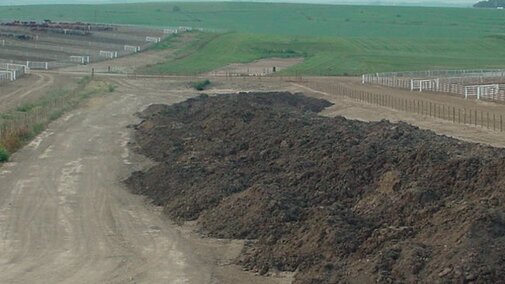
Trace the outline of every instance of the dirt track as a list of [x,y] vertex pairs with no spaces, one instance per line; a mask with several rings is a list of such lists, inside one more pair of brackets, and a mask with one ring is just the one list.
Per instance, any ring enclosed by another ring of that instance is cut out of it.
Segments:
[[[76,283],[124,282],[141,279],[148,281],[162,280],[172,281],[188,279],[197,282],[208,280],[211,274],[202,267],[202,274],[191,273],[188,269],[189,260],[185,258],[176,238],[166,227],[161,220],[154,217],[138,199],[123,192],[117,179],[121,176],[122,157],[127,158],[126,145],[127,132],[123,128],[128,123],[127,116],[135,111],[135,98],[130,105],[131,96],[124,96],[119,100],[107,105],[98,104],[92,107],[67,116],[52,127],[15,156],[14,161],[2,168],[0,198],[3,202],[1,210],[2,260],[0,267],[0,282],[7,283],[61,282]],[[107,115],[111,113],[115,113],[112,118]]]
[[36,73],[23,77],[13,82],[4,83],[0,87],[0,112],[3,112],[13,108],[21,104],[44,96],[51,90],[64,86],[68,87],[72,85],[72,80],[65,76],[55,75],[47,73]]
[[[385,119],[395,122],[402,121],[415,125],[423,129],[429,129],[434,131],[439,134],[445,135],[471,142],[483,143],[498,147],[505,147],[505,133],[471,125],[455,124],[450,121],[438,119],[410,112],[400,111],[388,108],[355,101],[353,99],[335,94],[324,87],[320,88],[312,88],[303,83],[293,83],[287,89],[293,91],[300,91],[316,97],[326,99],[336,104],[335,105],[323,111],[321,115],[332,116],[340,115],[347,118],[365,121],[374,121]],[[357,79],[349,78],[338,78],[338,82],[360,90],[376,93],[381,93],[392,97],[401,98],[421,98],[427,101],[432,101],[440,104],[444,104],[462,108],[469,108],[487,111],[505,115],[505,105],[488,102],[478,102],[454,96],[426,93],[419,94],[419,93],[374,86],[362,86]],[[315,82],[320,82],[325,78],[314,78]]]
[[173,103],[189,97],[189,93],[168,93],[142,90],[127,82],[116,81],[119,90],[107,97],[92,100],[86,108],[71,113],[58,121],[26,147],[14,155],[13,161],[0,168],[0,283],[236,283],[237,278],[246,283],[276,283],[282,279],[265,279],[242,272],[232,266],[217,266],[215,262],[226,263],[240,252],[241,244],[232,242],[209,242],[192,240],[189,234],[165,222],[156,209],[148,206],[142,198],[126,193],[120,180],[141,163],[126,149],[130,131],[125,127],[135,121],[134,113],[151,102]]
[[[112,60],[98,62],[87,65],[81,65],[73,66],[61,69],[64,72],[83,72],[91,75],[92,68],[96,72],[108,72],[112,72],[120,74],[133,73],[139,68],[164,62],[173,57],[176,49],[172,48],[171,49],[157,50],[149,50],[127,56],[122,57]],[[185,33],[175,40],[173,42],[174,47],[179,48],[192,41],[193,34],[189,33]]]

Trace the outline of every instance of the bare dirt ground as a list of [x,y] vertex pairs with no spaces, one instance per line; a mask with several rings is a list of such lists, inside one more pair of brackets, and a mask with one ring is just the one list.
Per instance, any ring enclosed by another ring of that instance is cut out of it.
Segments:
[[185,228],[179,228],[167,222],[156,208],[147,205],[145,200],[126,191],[120,181],[140,165],[146,165],[145,161],[129,152],[127,145],[130,133],[126,126],[136,121],[134,113],[152,103],[175,103],[191,97],[193,92],[185,87],[186,82],[175,82],[172,89],[186,88],[178,92],[142,88],[143,84],[153,87],[147,80],[133,80],[113,79],[119,90],[110,96],[92,100],[86,108],[71,113],[56,122],[29,145],[13,156],[13,161],[3,166],[0,173],[0,230],[2,234],[0,241],[0,282],[5,283],[235,283],[274,283],[289,282],[289,278],[265,278],[244,272],[229,263],[237,256],[243,246],[240,242],[198,239]]
[[[505,105],[498,103],[472,99],[465,99],[458,95],[441,93],[421,92],[412,92],[407,90],[390,88],[382,86],[368,85],[363,85],[360,78],[349,78],[341,77],[336,79],[342,84],[357,90],[370,91],[392,95],[399,97],[404,97],[421,98],[442,104],[457,105],[468,108],[475,108],[490,111],[505,112]],[[331,80],[333,79],[322,78],[322,80]]]
[[[266,278],[242,271],[239,267],[230,264],[243,248],[243,242],[198,238],[192,226],[176,226],[167,221],[158,209],[149,205],[145,199],[128,193],[121,182],[133,170],[137,170],[150,163],[128,151],[127,144],[131,136],[127,126],[138,120],[133,114],[153,103],[173,104],[189,98],[198,93],[188,88],[191,78],[159,79],[129,79],[124,76],[106,76],[118,89],[107,97],[94,99],[84,108],[70,113],[53,124],[29,145],[13,156],[13,161],[0,168],[0,283],[242,283],[290,283],[291,276]],[[278,78],[211,78],[211,89],[204,92],[211,94],[245,91],[282,91],[303,92],[309,95],[326,99],[336,104],[322,113],[329,116],[342,115],[349,118],[367,121],[386,119],[393,121],[404,121],[420,127],[464,140],[505,147],[505,134],[481,128],[457,124],[410,113],[360,103],[346,97],[310,88],[299,82],[286,82]],[[58,73],[36,72],[15,82],[0,86],[0,111],[12,108],[22,103],[42,96],[54,88],[71,82],[94,68],[96,72],[108,72],[108,66],[115,66],[117,73],[129,73],[139,67],[164,61],[173,54],[172,49],[160,52],[148,51],[137,55],[91,65],[74,67],[62,70]],[[374,88],[396,96],[423,96],[432,100],[464,106],[479,107],[503,113],[505,106],[482,102],[477,103],[459,98],[436,94],[418,94],[378,87],[360,86],[358,78],[338,78],[342,83],[360,89]],[[310,80],[327,80],[325,77]]]
[[167,61],[170,57],[174,55],[176,49],[187,42],[191,41],[193,34],[189,33],[183,33],[174,43],[174,48],[171,48],[163,50],[149,50],[139,53],[115,59],[93,63],[88,65],[79,65],[61,69],[62,72],[85,72],[91,75],[91,70],[93,69],[97,72],[110,72],[123,74],[130,73],[134,73],[136,69],[150,65],[153,65]]
[[50,91],[65,87],[68,88],[74,87],[77,79],[62,75],[54,76],[53,74],[39,73],[32,73],[34,74],[27,75],[15,81],[1,84],[0,87],[0,112],[3,112],[12,109],[21,104],[43,97]]
[[[124,45],[138,46],[143,49],[148,47],[150,44],[146,42],[146,36],[165,37],[161,30],[127,27],[115,27],[114,30],[106,31],[101,30],[92,26],[89,35],[63,34],[63,28],[59,27],[54,27],[14,26],[12,22],[10,25],[0,25],[0,38],[5,41],[4,45],[0,51],[0,58],[4,59],[26,61],[58,61],[68,63],[72,63],[68,60],[70,56],[81,56],[86,55],[91,57],[91,61],[104,60],[99,55],[99,50],[112,51],[116,51],[120,56],[130,54],[130,52],[124,50]],[[19,39],[22,35],[26,39]],[[84,28],[81,24],[80,28]]]
[[133,73],[136,68],[143,66],[147,64],[154,64],[162,62],[169,56],[174,52],[171,50],[161,52],[147,51],[138,54],[122,57],[112,60],[103,61],[94,63],[87,65],[78,65],[65,68],[60,70],[64,72],[77,72],[81,73],[84,72],[90,75],[93,68],[97,72],[105,72],[120,73],[124,74],[129,73]]
[[250,63],[237,63],[231,64],[208,73],[208,75],[221,76],[239,75],[250,76],[262,76],[278,72],[284,69],[297,64],[303,62],[303,58],[270,58],[268,59],[263,59],[254,61]]
[[[423,129],[429,129],[435,131],[436,133],[453,137],[470,142],[482,143],[500,147],[505,147],[505,132],[494,131],[489,129],[469,125],[455,124],[446,120],[437,119],[409,112],[400,111],[359,102],[347,97],[338,95],[328,91],[322,91],[308,87],[302,83],[292,83],[292,87],[286,88],[291,91],[300,91],[313,96],[323,98],[336,104],[320,113],[329,116],[335,116],[340,115],[347,118],[365,121],[374,121],[385,119],[395,122],[402,121],[415,125]],[[419,93],[373,86],[364,86],[360,84],[358,78],[339,78],[338,81],[351,86],[359,90],[379,92],[397,97],[412,97],[421,98],[435,102],[458,107],[492,111],[496,113],[501,113],[505,115],[505,105],[488,102],[469,100],[462,98],[441,94]],[[325,79],[317,78],[316,82]]]

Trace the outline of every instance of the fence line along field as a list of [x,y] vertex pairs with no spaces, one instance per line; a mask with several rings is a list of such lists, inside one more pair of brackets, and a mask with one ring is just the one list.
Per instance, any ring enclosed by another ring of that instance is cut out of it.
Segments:
[[466,98],[473,98],[478,100],[505,101],[505,69],[495,69],[491,70],[441,70],[425,71],[395,72],[368,74],[362,75],[362,84],[375,84],[395,88],[407,89],[411,91],[426,92],[438,92],[455,94],[463,96]]
[[17,79],[21,76],[29,72],[29,67],[25,65],[19,64],[0,62],[0,81],[13,81]]
[[[48,19],[40,22],[32,21],[15,21],[0,23],[0,81],[16,80],[30,69],[49,69],[80,64],[84,65],[94,62],[111,59],[139,52],[146,49],[170,35],[166,33],[161,29],[86,23],[76,22],[53,22]],[[174,33],[178,31],[175,27]]]
[[495,108],[473,104],[468,104],[464,105],[450,100],[434,100],[429,97],[404,96],[400,94],[396,95],[389,92],[382,92],[378,90],[368,89],[359,89],[354,86],[345,84],[339,80],[335,80],[330,78],[323,78],[312,80],[302,80],[300,83],[314,90],[331,94],[345,96],[359,102],[409,113],[446,121],[458,124],[483,128],[494,131],[503,133],[505,129],[504,121],[505,113],[501,107]]

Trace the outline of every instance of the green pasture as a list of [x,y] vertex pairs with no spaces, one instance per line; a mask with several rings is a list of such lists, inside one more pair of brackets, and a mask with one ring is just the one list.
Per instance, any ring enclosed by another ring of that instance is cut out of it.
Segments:
[[284,71],[283,74],[324,75],[357,75],[363,73],[374,72],[442,69],[505,68],[505,40],[496,38],[458,39],[425,39],[421,41],[414,39],[356,38],[340,38],[297,36],[281,36],[239,33],[215,34],[202,33],[196,36],[196,40],[188,47],[180,51],[181,56],[174,60],[147,68],[144,72],[156,74],[160,73],[171,74],[195,74],[205,72],[233,62],[249,62],[257,59],[273,57],[304,57],[305,61]]
[[[245,62],[268,57],[287,57],[300,56],[305,57],[305,62],[289,69],[285,73],[337,75],[399,70],[505,67],[505,11],[463,8],[434,8],[324,5],[250,3],[231,2],[222,3],[170,3],[99,5],[61,5],[0,7],[0,20],[25,19],[50,19],[54,21],[82,21],[153,26],[184,26],[201,27],[221,30],[222,34],[201,34],[173,61],[147,68],[144,72],[182,74],[202,72],[234,62]],[[169,42],[164,42],[166,47],[171,46]]]

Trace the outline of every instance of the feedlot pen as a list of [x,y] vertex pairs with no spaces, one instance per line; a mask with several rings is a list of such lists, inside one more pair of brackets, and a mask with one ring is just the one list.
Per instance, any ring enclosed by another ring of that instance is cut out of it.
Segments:
[[505,102],[505,69],[492,69],[488,70],[446,70],[426,71],[404,72],[395,72],[368,74],[362,75],[362,84],[372,84],[421,92],[439,92],[455,94],[470,98]]
[[[146,37],[155,37],[161,40],[170,34],[164,33],[163,29],[141,28],[137,27],[78,23],[56,23],[48,20],[43,22],[22,22],[16,21],[4,23],[0,23],[0,63],[7,63],[23,65],[31,69],[49,69],[96,62],[129,55],[149,48],[155,42],[147,41]],[[0,80],[10,80],[11,76],[7,74],[9,70],[1,70]],[[104,56],[105,53],[112,56]]]

